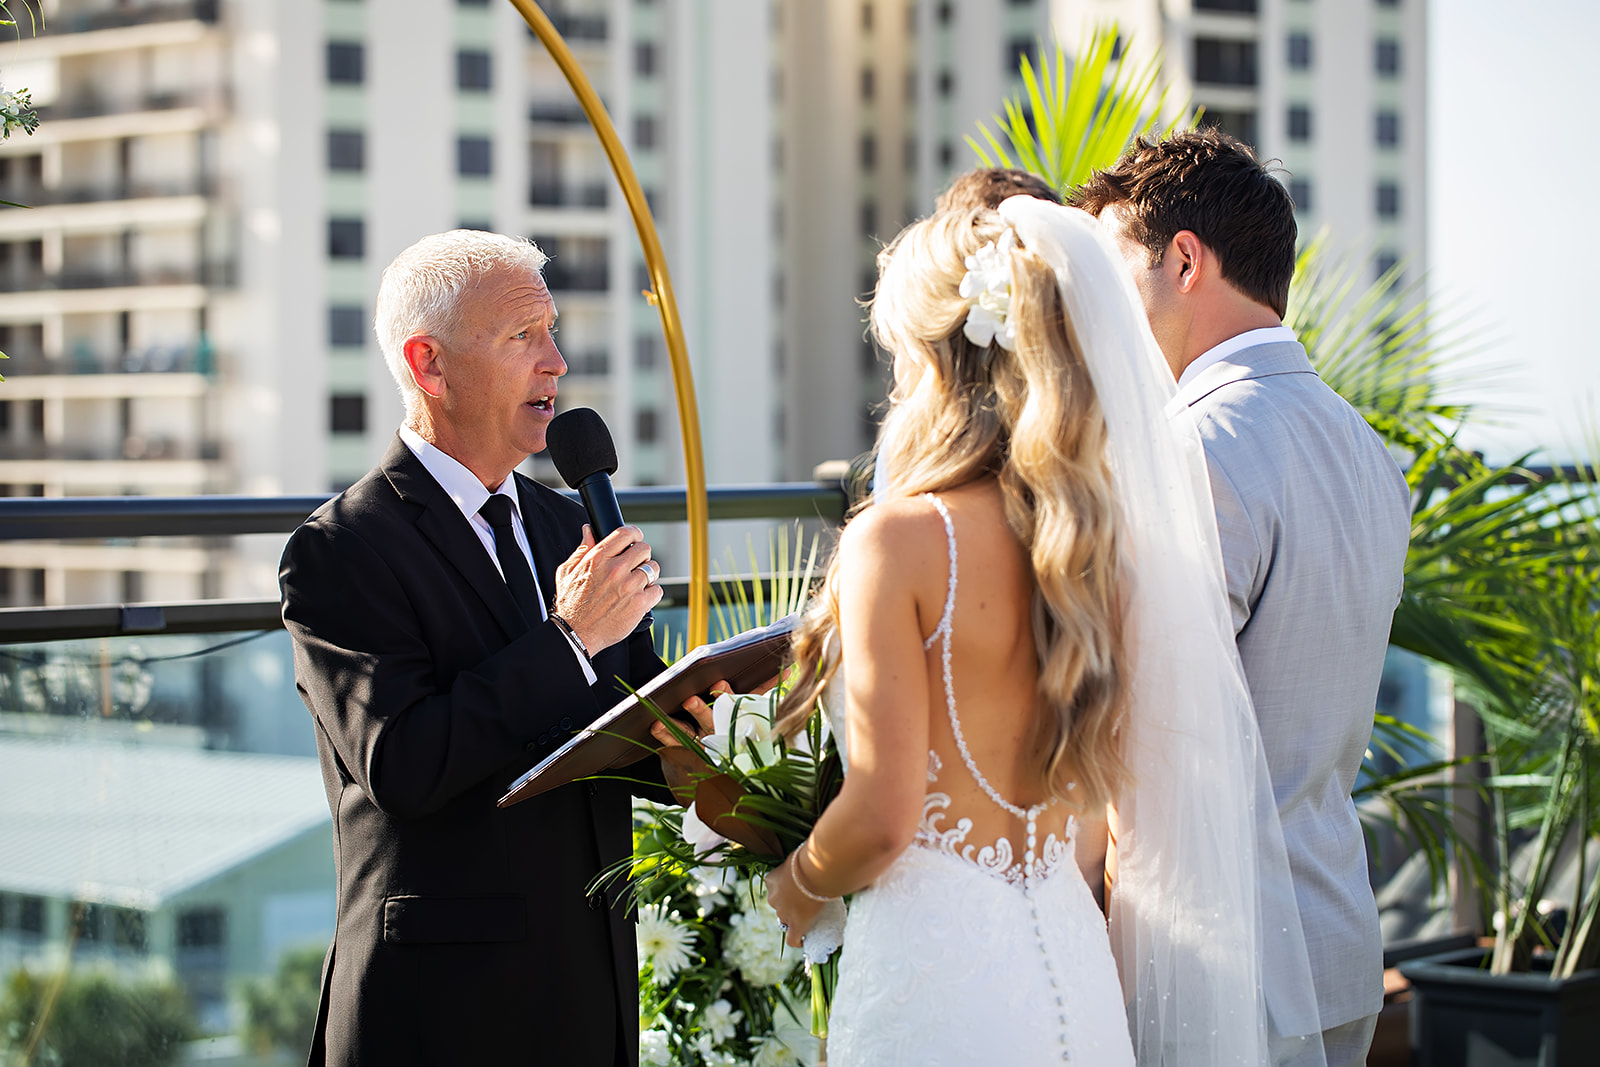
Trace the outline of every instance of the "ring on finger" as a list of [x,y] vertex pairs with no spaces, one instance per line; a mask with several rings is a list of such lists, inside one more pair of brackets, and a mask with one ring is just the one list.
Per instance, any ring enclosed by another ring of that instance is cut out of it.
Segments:
[[659,577],[660,571],[659,565],[654,560],[646,560],[635,569],[641,573],[645,578],[647,587],[656,584]]

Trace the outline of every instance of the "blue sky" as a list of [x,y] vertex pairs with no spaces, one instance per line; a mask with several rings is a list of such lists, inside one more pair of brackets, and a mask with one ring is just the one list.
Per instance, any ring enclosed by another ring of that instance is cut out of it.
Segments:
[[1600,40],[1600,5],[1594,0],[1547,0],[1515,4],[1500,0],[1428,0],[1430,48],[1429,91],[1429,266],[1433,289],[1448,306],[1465,313],[1484,349],[1483,359],[1507,369],[1497,380],[1482,376],[1463,392],[1467,399],[1489,407],[1474,422],[1492,417],[1498,425],[1469,430],[1471,442],[1499,460],[1538,446],[1568,457],[1600,420],[1600,339],[1592,325],[1600,316],[1600,271],[1591,254],[1600,236],[1600,145],[1589,126],[1586,102],[1592,101],[1596,76],[1595,43]]

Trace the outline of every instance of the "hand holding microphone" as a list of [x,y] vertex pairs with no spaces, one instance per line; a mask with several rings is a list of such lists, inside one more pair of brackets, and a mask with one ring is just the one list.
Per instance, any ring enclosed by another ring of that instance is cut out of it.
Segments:
[[555,614],[561,618],[592,654],[626,638],[664,594],[657,583],[661,570],[639,528],[624,524],[610,476],[617,468],[616,449],[603,419],[593,409],[579,408],[560,413],[548,426],[547,441],[550,457],[563,479],[579,493],[590,518],[590,529],[575,552],[556,570]]

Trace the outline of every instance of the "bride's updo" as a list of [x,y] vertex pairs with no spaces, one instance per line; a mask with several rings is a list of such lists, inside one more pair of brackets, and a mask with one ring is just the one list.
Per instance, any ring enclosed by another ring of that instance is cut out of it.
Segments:
[[[1032,607],[1040,708],[1035,744],[1040,782],[1052,795],[1088,808],[1111,798],[1124,769],[1117,737],[1125,686],[1118,577],[1119,514],[1106,461],[1106,428],[1089,373],[1071,337],[1054,273],[1042,259],[1020,246],[1012,252],[1009,321],[1015,328],[1014,350],[972,343],[964,333],[970,302],[959,293],[968,258],[1008,229],[996,211],[940,212],[907,228],[878,255],[879,280],[871,305],[872,334],[885,350],[920,365],[922,373],[907,396],[898,382],[890,397],[892,430],[883,441],[889,484],[874,487],[877,501],[943,492],[980,478],[997,477],[1010,530],[1030,555],[1035,584]],[[831,566],[824,596],[817,598],[795,637],[799,675],[783,706],[786,730],[796,730],[836,666],[837,598]]]

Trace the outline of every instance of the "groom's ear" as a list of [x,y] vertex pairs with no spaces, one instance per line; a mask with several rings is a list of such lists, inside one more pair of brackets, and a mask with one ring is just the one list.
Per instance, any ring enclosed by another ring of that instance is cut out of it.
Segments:
[[1169,268],[1173,283],[1179,292],[1186,295],[1193,292],[1201,271],[1213,258],[1212,253],[1191,230],[1180,230],[1173,236],[1168,252]]

